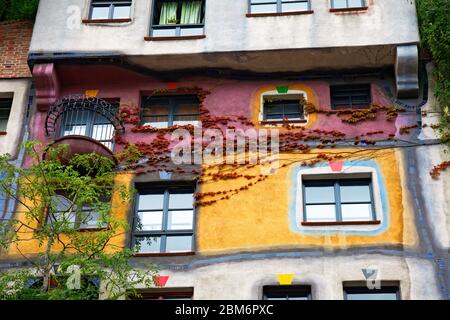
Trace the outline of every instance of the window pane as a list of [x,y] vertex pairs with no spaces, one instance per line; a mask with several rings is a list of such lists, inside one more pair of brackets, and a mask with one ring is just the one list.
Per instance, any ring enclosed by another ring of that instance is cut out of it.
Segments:
[[282,6],[282,12],[286,12],[301,11],[306,11],[310,8],[308,8],[308,3],[306,2],[301,2],[299,3],[283,3]]
[[188,252],[192,251],[192,236],[168,236],[166,240],[166,252]]
[[152,36],[157,37],[172,37],[176,36],[176,28],[154,28],[152,34]]
[[79,216],[80,228],[97,228],[99,227],[99,223],[100,215],[98,212],[94,212],[90,211],[92,212],[81,212]]
[[145,195],[140,195],[139,198],[139,206],[138,210],[162,210],[163,206],[164,194],[149,194]]
[[347,6],[347,0],[333,0],[333,8],[346,8]]
[[86,125],[75,125],[73,126],[67,125],[64,127],[63,136],[74,135],[86,135],[86,129],[87,129]]
[[143,125],[151,126],[157,128],[167,128],[168,126],[169,117],[167,116],[156,116],[154,117],[146,117],[145,116]]
[[93,126],[92,138],[96,140],[112,140],[114,133],[114,128],[112,124],[99,124]]
[[8,120],[6,119],[0,119],[0,131],[1,131],[5,132],[7,128],[7,126]]
[[188,114],[198,114],[199,112],[199,105],[197,104],[184,103],[182,104],[178,104],[175,111],[175,114],[181,114],[179,115]]
[[168,230],[192,230],[193,228],[193,212],[192,210],[190,211],[170,211],[168,217]]
[[139,246],[139,252],[142,253],[157,253],[161,252],[160,246],[161,242],[161,238],[159,237],[138,237],[140,238],[136,238],[136,246]]
[[204,29],[203,27],[199,27],[197,28],[181,28],[180,32],[180,36],[186,36],[203,35],[204,33]]
[[379,293],[373,292],[375,293],[347,293],[347,295],[346,299],[349,300],[397,300],[397,294],[395,293]]
[[172,209],[180,209],[193,208],[193,201],[194,203],[193,197],[193,193],[189,193],[179,194],[171,193],[169,197],[169,208]]
[[136,231],[141,231],[162,230],[163,211],[158,211],[156,212],[139,212],[138,215],[138,220],[136,226]]
[[343,204],[341,207],[343,221],[349,221],[372,220],[372,208],[371,204]]
[[341,185],[340,190],[341,196],[341,200],[343,203],[350,202],[370,202],[371,200],[370,193],[370,189],[369,185],[353,186],[349,186]]
[[309,186],[305,187],[305,199],[306,203],[310,204],[317,203],[334,203],[335,201],[334,190],[334,186],[324,186],[312,187]]
[[336,212],[335,205],[307,205],[306,208],[306,220],[309,221],[336,221]]
[[115,6],[113,14],[113,18],[115,19],[128,18],[130,17],[130,6],[126,5],[128,6]]
[[96,6],[92,8],[92,12],[91,19],[108,19],[109,17],[109,6],[105,7],[102,7]]
[[265,4],[261,5],[252,5],[251,8],[251,13],[276,13],[277,11],[277,5],[275,4]]

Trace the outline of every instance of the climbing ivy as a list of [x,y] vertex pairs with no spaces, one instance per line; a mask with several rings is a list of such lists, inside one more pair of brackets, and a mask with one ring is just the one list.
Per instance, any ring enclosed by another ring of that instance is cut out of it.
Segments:
[[19,20],[33,20],[36,14],[39,2],[39,0],[0,0],[0,21]]

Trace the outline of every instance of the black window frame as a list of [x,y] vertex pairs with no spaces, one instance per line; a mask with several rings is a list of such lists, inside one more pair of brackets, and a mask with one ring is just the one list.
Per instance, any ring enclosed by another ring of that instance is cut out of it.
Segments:
[[343,9],[360,8],[364,8],[368,5],[367,4],[366,0],[358,0],[361,1],[361,6],[349,6],[349,0],[345,0],[346,2],[346,7],[340,8],[336,8],[335,5],[335,0],[331,0],[331,8],[334,9]]
[[6,109],[6,112],[7,116],[2,116],[1,112],[0,113],[0,120],[4,120],[5,121],[5,125],[4,128],[0,127],[0,132],[7,132],[7,128],[12,109],[13,101],[13,97],[9,97],[7,98],[0,98],[0,111],[2,111],[3,113]]
[[[372,101],[371,88],[371,84],[365,83],[361,83],[357,84],[348,84],[330,85],[330,96],[331,108],[332,110],[349,109],[366,109],[370,108]],[[358,103],[354,102],[356,97],[365,97],[365,101],[362,103]],[[348,101],[345,103],[335,101],[339,98],[347,98]]]
[[[148,121],[144,121],[144,120],[151,117],[166,116],[166,115],[144,116],[144,108],[151,108],[151,106],[145,102],[146,98],[148,102],[158,100],[168,103],[164,105],[167,105],[169,113],[167,114],[168,119],[167,123],[167,127],[170,127],[174,125],[174,116],[197,116],[197,120],[194,120],[200,122],[200,101],[197,95],[169,95],[161,96],[142,96],[141,101],[141,125],[143,125]],[[187,103],[196,103],[198,108],[198,112],[189,114],[177,114],[176,110],[180,103]]]
[[[262,3],[252,3],[252,0],[248,0],[248,12],[251,14],[264,14],[269,13],[267,14],[274,13],[279,13],[300,12],[304,12],[311,11],[311,0],[299,0],[295,1],[275,0],[270,1],[272,2]],[[308,5],[306,10],[296,11],[283,11],[282,8],[283,3],[305,3],[305,1]],[[276,5],[277,8],[275,12],[266,12],[262,13],[256,12],[252,12],[252,7],[255,6],[263,5],[267,5],[269,4]]]
[[[89,11],[89,19],[98,20],[105,20],[126,19],[131,19],[131,11],[133,3],[133,0],[91,0]],[[114,11],[116,6],[129,6],[130,10],[130,13],[128,18],[114,18]],[[97,18],[93,19],[92,16],[94,7],[109,7],[108,17],[102,18]]]
[[[344,222],[351,222],[355,220],[342,220],[342,204],[367,204],[370,202],[341,202],[340,187],[342,184],[351,186],[360,185],[369,186],[371,210],[372,212],[372,220],[361,220],[368,223],[375,221],[377,218],[375,209],[375,202],[372,177],[368,177],[366,178],[347,178],[325,179],[302,179],[302,192],[303,222],[317,222],[327,224],[325,223]],[[335,205],[336,210],[335,213],[335,221],[325,221],[321,222],[317,221],[307,221],[306,205]],[[307,203],[306,198],[306,186],[322,187],[334,187],[334,196],[335,200],[333,203],[329,202],[313,203]]]
[[[195,193],[196,187],[191,184],[179,184],[175,183],[162,186],[138,186],[135,198],[135,204],[133,212],[132,235],[131,247],[133,250],[136,246],[136,238],[143,238],[160,237],[160,247],[158,252],[137,252],[138,255],[154,254],[158,255],[171,254],[178,254],[195,252],[195,238],[196,216],[196,209],[193,205],[192,208],[187,208],[169,209],[170,191],[175,191],[174,193],[186,191],[193,194]],[[192,210],[193,214],[192,229],[178,230],[168,230],[168,221],[169,211],[181,211]],[[137,227],[140,211],[145,212],[153,211],[157,212],[162,211],[162,223],[161,230],[153,230],[137,231]],[[175,252],[167,252],[167,236],[191,236],[191,251]],[[163,208],[159,209],[145,210],[139,210],[139,200],[141,195],[145,195],[148,194],[163,194]],[[195,200],[193,196],[193,204]]]
[[[306,298],[305,300],[313,300],[312,295],[312,289],[311,285],[270,285],[266,286],[263,286],[263,295],[262,300],[272,300],[268,295],[274,295],[285,296],[285,300],[299,300],[297,299],[289,299],[289,296],[293,297],[295,294],[299,297]],[[282,298],[281,296],[277,298]]]
[[[182,29],[198,28],[202,28],[201,34],[189,35],[187,36],[202,36],[205,34],[205,30],[206,0],[198,0],[202,2],[201,14],[202,16],[202,22],[198,24],[181,24],[179,23],[175,24],[161,25],[156,23],[157,19],[159,19],[158,15],[160,15],[160,10],[158,10],[158,4],[166,2],[177,2],[180,4],[184,2],[188,2],[188,0],[154,0],[152,6],[152,11],[150,27],[150,36],[153,37],[169,38],[174,37],[185,37],[181,33]],[[161,30],[164,29],[175,29],[175,35],[155,35],[153,30]],[[178,11],[181,10],[181,6],[178,6]],[[178,18],[178,12],[177,15]]]
[[[375,288],[371,289],[366,286],[362,285],[358,286],[348,285],[343,285],[343,288],[344,300],[348,300],[348,295],[351,294],[381,294],[386,293],[395,294],[396,296],[396,300],[401,300],[400,287],[400,285],[392,285],[394,284],[384,285],[382,283],[380,289]],[[367,301],[367,300],[362,299],[362,300]]]

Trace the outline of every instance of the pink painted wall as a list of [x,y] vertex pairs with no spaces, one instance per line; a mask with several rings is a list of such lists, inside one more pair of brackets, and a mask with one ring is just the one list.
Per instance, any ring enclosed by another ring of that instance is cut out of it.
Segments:
[[[167,89],[167,82],[158,81],[155,77],[147,76],[113,66],[65,66],[55,68],[59,78],[60,96],[76,94],[82,94],[87,90],[99,90],[98,97],[103,98],[120,98],[121,105],[139,106],[142,92],[158,89]],[[187,77],[177,82],[177,87],[197,87],[210,92],[204,101],[203,105],[213,116],[243,116],[251,120],[252,113],[251,106],[256,92],[263,87],[270,85],[302,85],[309,86],[315,93],[318,98],[320,109],[330,110],[330,93],[329,84],[325,81],[282,81],[249,81],[202,77]],[[385,134],[369,137],[369,139],[384,138],[391,134],[395,134],[398,130],[395,121],[389,122],[385,120],[384,116],[380,116],[374,121],[365,121],[355,125],[343,123],[339,117],[335,115],[318,114],[318,119],[310,129],[335,130],[345,133],[351,137],[373,131],[383,130]],[[53,137],[46,137],[44,132],[45,112],[37,112],[32,118],[32,139],[44,141],[50,141]],[[392,105],[378,84],[372,83],[372,103],[386,107]],[[154,136],[147,133],[134,133],[130,130],[135,125],[126,125],[126,134],[124,138],[131,142],[151,142]],[[415,123],[413,117],[406,121],[400,121],[402,126]],[[239,122],[233,123],[229,123],[237,127],[241,126]]]

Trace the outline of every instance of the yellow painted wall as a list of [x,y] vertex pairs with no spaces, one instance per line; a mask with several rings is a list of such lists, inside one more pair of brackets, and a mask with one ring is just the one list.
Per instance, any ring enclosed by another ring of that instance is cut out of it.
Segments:
[[[351,157],[346,157],[345,161],[367,158],[376,161],[384,178],[388,196],[388,204],[390,208],[389,225],[385,232],[378,235],[347,235],[343,237],[335,236],[313,235],[301,234],[290,229],[289,206],[291,201],[292,173],[295,163],[312,158],[312,154],[295,154],[281,155],[281,164],[290,163],[290,165],[281,168],[267,179],[232,197],[228,200],[222,200],[209,206],[200,207],[197,212],[197,251],[204,255],[243,251],[323,247],[332,249],[347,246],[388,245],[415,245],[417,240],[416,232],[411,223],[414,219],[412,210],[404,210],[402,185],[400,177],[401,163],[396,159],[395,151],[385,151],[365,151]],[[212,192],[236,188],[236,181],[227,180],[203,183],[201,192]],[[259,174],[259,168],[246,170],[246,174]],[[347,150],[330,151],[333,152],[353,152],[357,149]],[[240,179],[241,186],[248,182],[244,179]],[[406,220],[408,228],[404,229]],[[312,151],[316,154],[322,151]],[[211,168],[204,170],[215,171]]]

